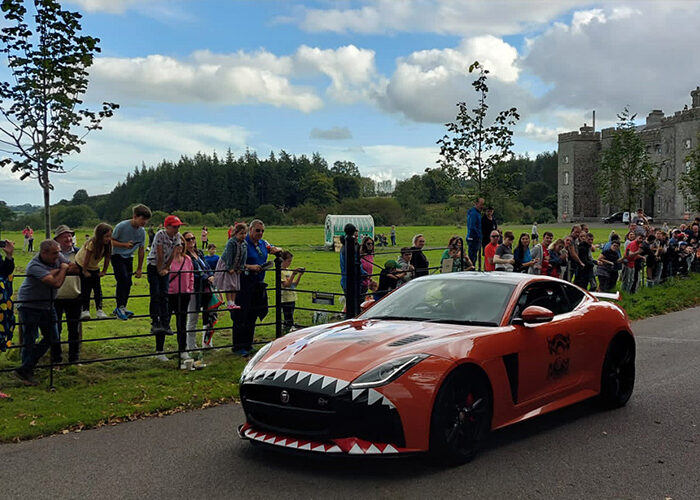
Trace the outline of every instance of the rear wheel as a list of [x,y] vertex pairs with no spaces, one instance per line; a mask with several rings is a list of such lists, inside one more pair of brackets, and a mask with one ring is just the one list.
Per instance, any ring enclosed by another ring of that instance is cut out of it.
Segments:
[[600,402],[607,408],[617,408],[625,405],[632,395],[635,379],[635,346],[632,338],[618,336],[609,344],[602,370]]
[[433,409],[431,423],[431,439],[430,450],[433,455],[450,464],[456,464],[468,462],[475,456],[491,429],[492,404],[490,387],[484,375],[477,370],[459,369],[449,375],[440,389]]

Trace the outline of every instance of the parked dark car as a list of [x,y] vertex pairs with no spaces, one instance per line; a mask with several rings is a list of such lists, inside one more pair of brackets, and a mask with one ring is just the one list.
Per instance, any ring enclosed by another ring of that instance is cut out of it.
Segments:
[[[619,211],[612,214],[607,217],[602,218],[602,222],[607,224],[620,223],[628,224],[632,218],[636,214],[631,214],[628,212]],[[649,223],[653,222],[653,217],[645,215],[646,218]]]

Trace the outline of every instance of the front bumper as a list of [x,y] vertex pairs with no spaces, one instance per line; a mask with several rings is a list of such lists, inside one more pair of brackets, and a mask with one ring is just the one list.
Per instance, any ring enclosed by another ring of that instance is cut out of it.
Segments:
[[370,454],[384,454],[419,451],[407,448],[402,422],[395,405],[384,395],[373,389],[350,390],[349,381],[293,370],[262,370],[249,374],[242,382],[240,388],[241,401],[246,417],[246,423],[239,430],[239,437],[277,446],[327,453]]

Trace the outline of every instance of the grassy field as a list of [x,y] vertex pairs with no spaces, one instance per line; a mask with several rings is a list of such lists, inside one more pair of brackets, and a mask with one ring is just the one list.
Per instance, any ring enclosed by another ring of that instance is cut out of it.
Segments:
[[[12,400],[0,400],[0,441],[16,440],[110,424],[147,415],[158,415],[182,409],[203,407],[235,399],[238,393],[237,380],[246,361],[226,350],[205,352],[206,369],[194,372],[184,372],[176,369],[177,362],[161,363],[149,357],[105,363],[85,363],[79,366],[62,367],[54,372],[55,391],[49,391],[48,370],[39,370],[37,374],[41,384],[37,387],[23,387],[7,373],[0,373],[0,390],[11,394]],[[339,272],[338,254],[320,249],[323,243],[323,228],[319,226],[279,227],[266,227],[265,237],[271,243],[289,250],[294,254],[293,267],[303,266],[310,271]],[[652,289],[644,289],[634,297],[624,297],[623,304],[634,319],[694,305],[700,301],[700,277],[694,277]],[[86,360],[154,352],[154,339],[147,337],[83,343],[81,357]],[[452,234],[464,235],[464,227],[397,227],[397,247],[388,249],[392,254],[376,256],[377,263],[397,256],[399,246],[409,246],[413,235],[420,232],[425,235],[428,247],[445,247]],[[127,321],[111,320],[85,322],[83,330],[83,339],[144,334],[150,330],[147,317]],[[300,289],[340,293],[339,276],[307,273],[300,282]],[[21,274],[32,255],[21,250],[22,234],[5,232],[2,237],[16,241],[16,274]],[[18,366],[20,353],[14,349],[0,355],[0,369]],[[222,251],[226,238],[226,228],[210,229],[210,240]],[[129,307],[138,315],[148,314],[148,298],[130,299]],[[256,339],[263,341],[274,337],[274,327],[269,326],[256,329]],[[230,344],[230,328],[215,333],[214,345]],[[559,238],[568,233],[569,226],[553,225],[548,227],[540,226],[540,235],[548,228]],[[148,287],[145,277],[136,281],[131,294],[148,295]],[[104,296],[114,296],[114,279],[108,275],[102,282]],[[612,227],[593,228],[596,242],[606,241]],[[297,311],[295,319],[298,324],[311,325],[311,311]],[[299,293],[297,307],[313,307],[310,294]],[[442,249],[425,252],[432,263],[438,266]],[[517,235],[530,230],[530,226],[507,226]],[[223,312],[218,327],[231,327],[231,319]],[[165,350],[176,350],[175,337],[167,337]],[[104,309],[109,315],[114,307],[114,299],[106,299]],[[82,229],[77,232],[81,244],[89,230]],[[389,227],[378,227],[375,232],[389,233]],[[23,279],[15,278],[15,291]],[[270,284],[275,274],[268,273],[267,280]],[[272,309],[267,321],[275,320]],[[342,305],[327,307],[339,311]]]

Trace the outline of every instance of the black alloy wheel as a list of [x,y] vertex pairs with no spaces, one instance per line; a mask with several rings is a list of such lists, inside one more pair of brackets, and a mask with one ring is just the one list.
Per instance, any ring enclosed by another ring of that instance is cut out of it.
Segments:
[[602,370],[600,400],[605,408],[618,408],[625,405],[632,395],[635,379],[635,346],[633,340],[627,337],[617,337],[609,344]]
[[475,370],[459,369],[449,375],[440,389],[433,409],[431,423],[430,452],[439,459],[449,464],[461,464],[470,461],[476,454],[491,430],[492,401],[489,384],[483,375]]

